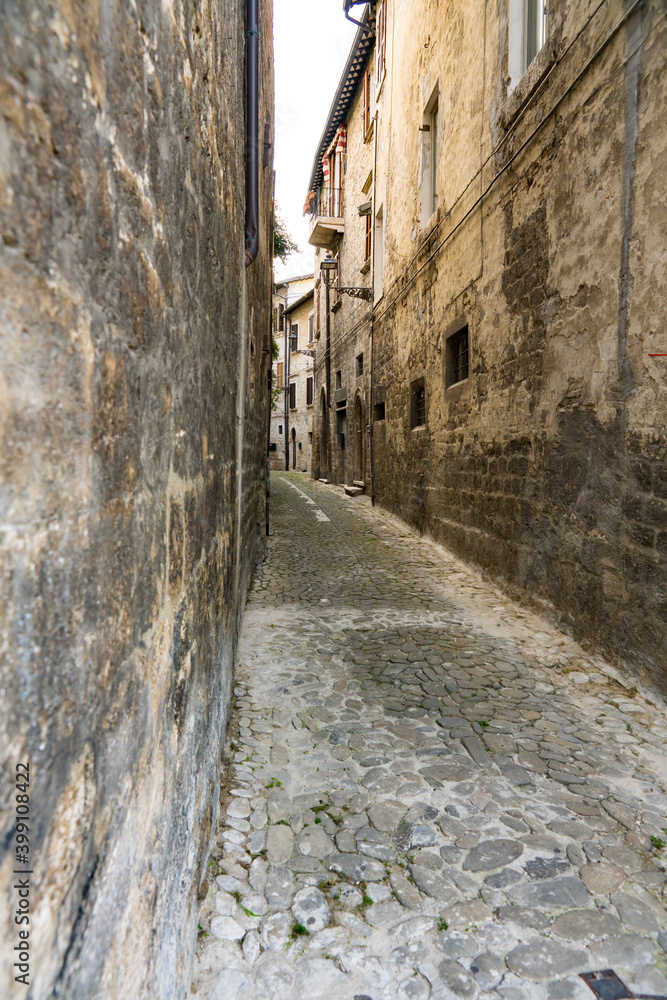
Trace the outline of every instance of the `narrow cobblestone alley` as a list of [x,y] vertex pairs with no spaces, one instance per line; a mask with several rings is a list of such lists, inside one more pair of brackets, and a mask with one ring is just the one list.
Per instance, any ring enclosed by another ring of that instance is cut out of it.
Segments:
[[636,993],[667,994],[667,917],[664,892],[667,831],[667,728],[664,711],[646,694],[629,687],[544,619],[512,604],[453,559],[368,503],[293,473],[272,477],[273,535],[246,608],[223,778],[222,819],[203,892],[192,993],[205,1000],[412,1000],[503,997],[507,1000],[590,1000],[594,995],[578,973],[611,968]]

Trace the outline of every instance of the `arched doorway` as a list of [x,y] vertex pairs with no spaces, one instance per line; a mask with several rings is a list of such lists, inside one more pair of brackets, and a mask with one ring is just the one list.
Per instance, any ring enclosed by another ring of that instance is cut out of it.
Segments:
[[364,407],[360,395],[356,396],[354,410],[354,427],[355,431],[354,442],[354,480],[359,481],[364,481]]
[[328,415],[325,390],[323,389],[321,395],[320,432],[319,438],[320,478],[328,479],[329,475],[328,468]]
[[296,468],[296,431],[293,427],[291,432],[292,446],[292,467],[294,471]]

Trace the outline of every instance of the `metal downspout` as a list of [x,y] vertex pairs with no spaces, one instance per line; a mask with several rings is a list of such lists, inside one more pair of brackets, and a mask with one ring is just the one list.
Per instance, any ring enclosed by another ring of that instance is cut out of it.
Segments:
[[259,6],[260,0],[246,0],[247,5],[246,32],[246,211],[245,244],[246,266],[252,264],[257,256],[259,245]]
[[[354,24],[366,30],[368,34],[375,34],[375,29],[362,21],[356,19],[350,15],[349,8],[364,1],[362,0],[344,0],[343,6],[345,17]],[[368,12],[366,15],[366,23],[368,20]]]

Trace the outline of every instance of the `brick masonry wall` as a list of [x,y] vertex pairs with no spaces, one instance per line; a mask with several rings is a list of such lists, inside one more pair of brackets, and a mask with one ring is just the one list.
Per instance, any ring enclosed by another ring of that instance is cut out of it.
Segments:
[[[135,4],[16,0],[0,16],[0,537],[2,586],[0,687],[2,691],[0,816],[5,849],[0,870],[0,925],[4,942],[14,942],[12,874],[13,822],[9,780],[17,761],[29,759],[32,771],[32,997],[182,998],[189,985],[188,957],[196,930],[196,895],[216,821],[220,751],[229,707],[238,622],[264,521],[263,483],[268,412],[264,336],[269,330],[271,263],[268,247],[271,166],[261,173],[262,230],[259,259],[244,271],[244,3],[240,0],[140,0]],[[262,3],[261,133],[273,114],[271,3]],[[13,982],[9,947],[0,958],[0,993],[9,999],[27,993]]]

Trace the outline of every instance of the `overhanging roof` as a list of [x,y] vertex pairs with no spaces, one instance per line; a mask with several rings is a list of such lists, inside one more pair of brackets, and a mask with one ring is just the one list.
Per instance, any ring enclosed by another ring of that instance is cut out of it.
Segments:
[[314,274],[312,272],[308,274],[300,275],[280,280],[275,282],[275,288],[287,286],[293,283],[301,281],[310,278],[314,278]]
[[[365,28],[359,28],[355,38],[328,115],[326,124],[315,154],[309,185],[309,192],[315,191],[320,187],[323,177],[322,158],[332,141],[338,128],[345,120],[358,88],[367,61],[374,44],[374,35]],[[368,3],[360,20],[363,25],[367,24],[370,18],[371,4]]]
[[311,289],[303,295],[284,309],[284,315],[287,315],[298,308],[302,305],[306,303],[309,299],[314,297],[314,289]]

